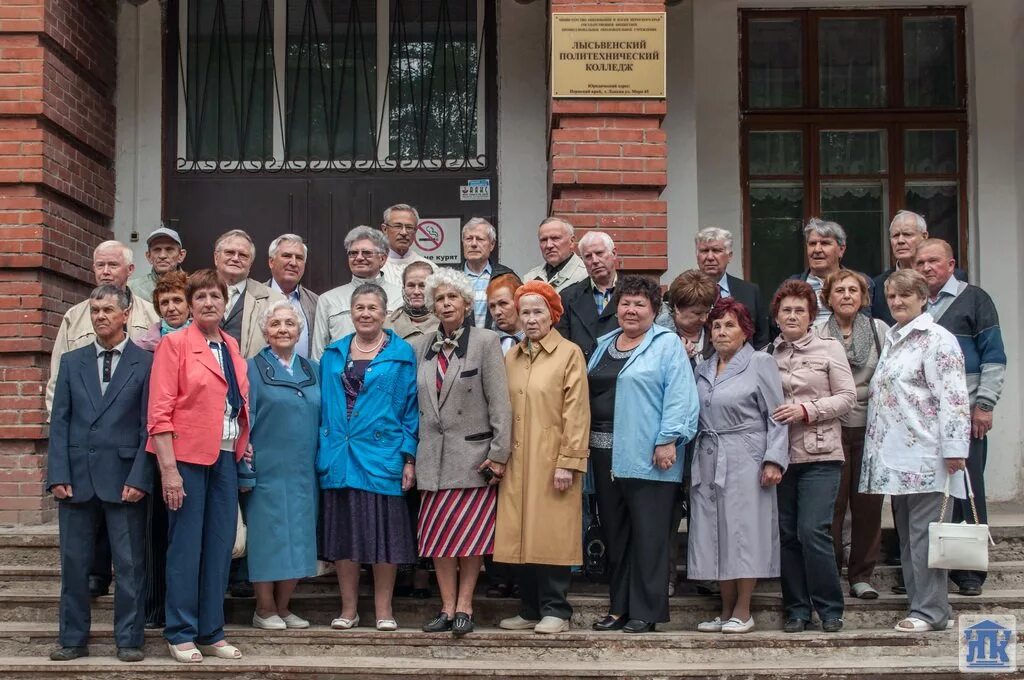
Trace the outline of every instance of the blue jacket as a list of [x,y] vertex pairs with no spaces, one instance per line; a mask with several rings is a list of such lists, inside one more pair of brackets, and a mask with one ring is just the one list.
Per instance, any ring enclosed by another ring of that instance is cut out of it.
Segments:
[[[612,473],[614,477],[673,482],[682,482],[684,461],[681,448],[695,436],[698,421],[699,405],[695,382],[690,363],[681,342],[676,334],[663,327],[655,325],[649,330],[641,343],[626,362],[618,376],[615,394],[615,412],[613,428]],[[652,463],[655,446],[674,442],[678,450],[676,463],[667,470],[660,470]],[[598,344],[588,364],[588,371],[593,369],[622,331],[618,328],[598,339]]]
[[389,329],[389,342],[372,361],[350,417],[346,417],[346,399],[341,377],[349,357],[353,333],[328,346],[320,360],[320,376],[322,400],[319,450],[316,459],[316,468],[321,489],[351,488],[392,496],[402,495],[401,480],[405,456],[415,456],[418,442],[417,434],[419,418],[416,389],[416,361],[412,347]]

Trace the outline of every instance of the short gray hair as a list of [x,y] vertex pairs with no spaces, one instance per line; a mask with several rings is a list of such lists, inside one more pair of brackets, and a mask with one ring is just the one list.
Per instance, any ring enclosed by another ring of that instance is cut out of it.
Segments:
[[472,217],[463,227],[461,233],[462,237],[465,237],[466,233],[478,226],[482,225],[487,227],[487,234],[489,239],[492,243],[496,242],[497,235],[494,226],[486,219],[478,217]]
[[267,337],[268,326],[271,319],[278,310],[286,309],[292,312],[295,316],[297,320],[297,324],[300,334],[304,327],[304,321],[301,314],[300,316],[288,299],[283,300],[278,300],[270,304],[261,314],[258,321],[259,327],[265,338]]
[[805,241],[813,232],[824,238],[833,238],[839,246],[845,246],[847,241],[847,236],[845,230],[837,222],[824,220],[813,216],[804,227],[803,232]]
[[418,224],[420,218],[417,210],[413,207],[411,205],[399,203],[391,206],[384,210],[383,215],[383,221],[385,224],[389,222],[391,217],[391,214],[396,211],[405,212],[409,212],[414,216],[414,221]]
[[574,226],[565,219],[553,216],[548,216],[538,225],[538,229],[552,222],[558,222],[564,225],[565,231],[571,239],[575,236]]
[[723,242],[727,251],[733,253],[733,237],[730,231],[720,227],[712,226],[698,231],[695,237],[695,243],[697,247],[710,242],[719,241]]
[[899,222],[907,218],[912,219],[919,233],[927,233],[927,222],[923,216],[915,212],[907,210],[899,210],[892,219],[889,226],[890,234],[893,227]]
[[255,256],[255,245],[253,240],[248,233],[241,229],[232,229],[220,235],[215,242],[215,253],[221,250],[222,243],[229,238],[240,238],[249,242],[250,248],[250,256]]
[[379,285],[375,283],[363,283],[356,287],[350,298],[350,306],[354,306],[354,303],[357,298],[364,295],[373,295],[377,296],[385,310],[387,309],[388,299],[386,291]]
[[468,307],[474,303],[474,294],[473,285],[465,274],[456,270],[448,268],[441,268],[426,278],[425,287],[426,307],[433,308],[435,301],[434,297],[437,288],[444,286],[450,287],[460,293]]
[[308,249],[302,237],[298,235],[290,233],[286,233],[278,237],[272,241],[268,249],[268,254],[271,259],[275,256],[277,251],[283,243],[292,243],[292,242],[301,244],[303,248],[303,255],[308,257]]
[[613,240],[607,233],[600,231],[589,231],[580,238],[578,247],[581,253],[585,247],[593,244],[593,242],[597,241],[604,245],[608,250],[615,250],[615,244]]
[[388,253],[389,245],[387,240],[380,230],[364,225],[360,225],[355,227],[346,234],[344,241],[344,247],[347,252],[355,242],[363,240],[368,240],[372,242],[381,255],[385,255]]
[[886,292],[891,290],[898,294],[912,293],[923,299],[927,303],[929,292],[927,281],[920,273],[913,269],[898,269],[886,279],[884,286]]
[[90,293],[89,300],[101,300],[108,297],[114,297],[120,309],[125,310],[129,309],[130,305],[130,299],[126,289],[122,289],[110,284],[105,284],[95,287]]
[[133,250],[121,242],[116,240],[108,240],[99,244],[93,251],[93,260],[95,261],[101,251],[113,249],[117,248],[121,250],[123,259],[126,265],[133,265]]

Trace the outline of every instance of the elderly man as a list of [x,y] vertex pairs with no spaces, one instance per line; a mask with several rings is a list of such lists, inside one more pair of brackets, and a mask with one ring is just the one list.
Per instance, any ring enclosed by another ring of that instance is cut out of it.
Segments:
[[427,262],[435,272],[436,264],[414,251],[411,247],[415,238],[419,217],[417,210],[412,206],[405,204],[396,204],[384,210],[381,228],[387,239],[388,249],[386,262],[381,271],[385,281],[399,288],[402,286],[402,275],[406,266],[416,261]]
[[271,279],[265,283],[271,290],[282,294],[290,303],[303,323],[299,339],[294,351],[302,357],[309,357],[312,345],[312,332],[317,304],[319,296],[300,284],[305,271],[308,249],[302,238],[295,234],[283,234],[275,239],[269,246],[269,267],[271,271]]
[[277,301],[285,298],[282,294],[249,277],[255,254],[255,246],[250,236],[243,230],[233,229],[221,235],[215,243],[214,262],[216,271],[228,287],[228,298],[225,309],[225,317],[220,327],[238,342],[241,353],[248,358],[254,357],[267,344],[259,327],[259,319],[264,310]]
[[354,331],[350,308],[352,292],[362,283],[375,283],[383,288],[387,296],[387,312],[392,312],[404,305],[401,286],[386,281],[381,273],[388,250],[388,243],[381,232],[366,226],[357,226],[345,236],[344,245],[352,278],[351,282],[326,292],[320,296],[316,310],[312,346],[312,358],[319,360],[327,346]]
[[462,242],[464,262],[463,271],[473,284],[474,298],[470,319],[476,327],[493,329],[493,320],[489,312],[487,300],[487,287],[492,278],[512,272],[510,268],[499,263],[490,263],[490,257],[496,245],[496,230],[485,218],[473,217],[462,228]]
[[[937,323],[956,337],[964,354],[966,376],[971,408],[972,428],[967,470],[975,498],[979,522],[987,523],[984,476],[987,454],[987,434],[992,426],[994,409],[1003,389],[1007,361],[996,308],[990,296],[981,288],[959,280],[955,276],[955,258],[951,247],[945,240],[924,239],[916,248],[915,269],[926,278],[929,289],[928,311]],[[977,571],[951,570],[949,576],[959,587],[961,595],[980,595],[987,572]],[[956,499],[952,522],[973,521],[969,501]]]
[[[847,237],[845,230],[836,222],[824,220],[815,217],[810,219],[803,229],[808,267],[803,273],[794,275],[789,278],[802,280],[810,284],[818,297],[818,313],[811,325],[818,326],[826,322],[831,313],[822,300],[822,288],[827,277],[840,269],[840,263],[846,249]],[[870,282],[869,277],[864,278]],[[871,290],[869,296],[873,295]]]
[[523,278],[524,282],[539,280],[547,282],[559,292],[573,284],[585,280],[588,275],[582,259],[574,252],[575,240],[574,228],[568,221],[554,217],[548,217],[539,224],[538,236],[540,248],[544,263],[530,270]]
[[588,361],[596,346],[598,337],[618,328],[614,290],[617,279],[618,258],[613,240],[604,232],[592,231],[585,234],[580,241],[579,250],[588,275],[587,279],[570,285],[561,292],[562,305],[565,311],[555,327],[561,335],[579,346]]
[[744,305],[748,310],[755,325],[754,335],[752,339],[753,346],[758,349],[766,346],[770,339],[770,326],[768,309],[762,302],[759,286],[728,274],[726,270],[733,257],[733,235],[728,231],[718,227],[709,227],[699,231],[695,238],[697,264],[700,271],[718,283],[720,299],[732,297]]
[[53,661],[68,661],[87,655],[90,629],[89,571],[100,542],[110,547],[117,576],[114,600],[114,631],[118,660],[130,662],[143,660],[146,505],[140,502],[153,487],[153,463],[146,451],[146,412],[152,355],[133,344],[124,331],[130,314],[129,297],[125,287],[105,284],[93,290],[87,302],[94,334],[91,342],[60,357],[51,419],[46,487],[58,501],[61,571],[59,649],[49,655]]
[[152,296],[156,283],[163,274],[179,269],[186,255],[182,240],[177,231],[163,226],[151,232],[147,239],[147,248],[145,256],[151,267],[151,271],[145,274],[140,273],[128,280],[128,285],[134,294],[148,301],[152,301]]

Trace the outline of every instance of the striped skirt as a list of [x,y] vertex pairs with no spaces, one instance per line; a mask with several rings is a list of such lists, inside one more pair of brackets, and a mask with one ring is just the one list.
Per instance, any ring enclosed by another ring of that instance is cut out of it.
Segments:
[[497,486],[480,487],[421,492],[421,504],[418,521],[418,539],[419,555],[424,558],[441,557],[465,557],[487,555],[493,552],[495,530]]

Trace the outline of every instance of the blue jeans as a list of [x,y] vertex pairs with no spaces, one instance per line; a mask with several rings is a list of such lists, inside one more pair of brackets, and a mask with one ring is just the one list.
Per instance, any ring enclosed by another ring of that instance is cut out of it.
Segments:
[[831,532],[832,516],[841,478],[842,462],[801,463],[790,465],[777,488],[777,493],[781,549],[781,581],[784,607],[787,617],[810,621],[813,608],[821,620],[842,618],[844,609],[843,593],[834,553]]
[[166,577],[167,585],[165,638],[174,645],[190,642],[212,644],[224,639],[224,597],[228,582],[238,511],[238,485],[234,451],[221,451],[216,462],[209,466],[179,462],[177,466],[187,495],[178,511],[169,511],[169,520]]

